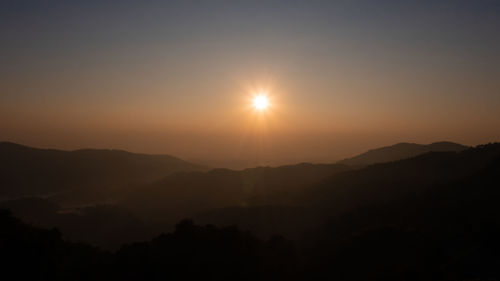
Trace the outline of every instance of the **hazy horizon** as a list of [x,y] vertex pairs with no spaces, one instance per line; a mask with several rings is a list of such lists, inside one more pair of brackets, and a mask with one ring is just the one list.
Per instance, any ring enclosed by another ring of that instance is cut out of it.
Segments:
[[172,156],[191,163],[205,166],[209,168],[221,168],[239,170],[243,169],[267,166],[271,167],[275,167],[300,164],[304,163],[317,164],[329,164],[338,163],[343,160],[358,156],[370,151],[391,147],[401,144],[408,144],[427,145],[439,143],[447,143],[463,145],[466,147],[473,147],[476,145],[466,145],[447,140],[425,143],[401,142],[372,147],[352,153],[344,157],[330,160],[328,159],[323,161],[319,160],[312,160],[308,161],[303,158],[299,158],[263,159],[235,158],[214,158],[210,159],[196,158],[185,158],[169,153],[151,153],[140,151],[135,151],[112,147],[89,147],[67,148],[31,146],[24,143],[19,143],[6,140],[0,140],[0,143],[11,143],[37,149],[43,149],[63,151],[94,150],[113,150],[124,151],[135,154],[156,155],[163,155]]

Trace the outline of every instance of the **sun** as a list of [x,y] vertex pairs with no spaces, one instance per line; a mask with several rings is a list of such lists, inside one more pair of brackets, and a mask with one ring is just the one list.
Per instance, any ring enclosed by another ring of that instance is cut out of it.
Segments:
[[269,106],[269,101],[268,97],[264,94],[257,94],[253,99],[253,107],[257,110],[261,111],[266,110]]

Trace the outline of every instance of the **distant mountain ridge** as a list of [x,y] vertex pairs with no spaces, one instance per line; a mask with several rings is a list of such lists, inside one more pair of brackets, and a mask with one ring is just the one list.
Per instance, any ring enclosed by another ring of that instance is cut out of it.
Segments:
[[399,143],[394,145],[373,149],[359,155],[339,161],[338,163],[351,166],[364,166],[379,163],[391,162],[394,161],[401,160],[413,157],[429,152],[460,152],[470,147],[455,143],[442,141],[444,142],[435,142],[428,145],[412,143]]
[[[33,148],[9,142],[0,142],[0,187],[0,198],[9,198],[23,196],[46,196],[70,192],[79,192],[80,199],[85,196],[98,197],[111,190],[116,190],[129,185],[141,184],[158,180],[172,173],[182,171],[192,171],[207,170],[202,166],[193,164],[169,155],[153,155],[132,153],[120,150],[83,149],[72,151]],[[64,198],[59,198],[64,202]]]
[[[226,199],[220,198],[214,201],[235,200],[243,204],[249,204],[249,200],[263,204],[274,204],[278,201],[283,202],[288,201],[288,194],[317,182],[333,174],[350,169],[349,167],[364,166],[376,163],[389,162],[409,158],[433,151],[462,151],[468,147],[459,144],[448,142],[439,142],[426,145],[403,143],[371,150],[358,156],[340,161],[336,164],[302,164],[276,167],[260,167],[237,171],[219,169],[204,173],[191,173],[169,176],[178,172],[204,172],[210,170],[204,166],[193,164],[169,155],[154,155],[133,153],[120,150],[92,149],[84,149],[72,151],[34,148],[8,142],[0,142],[0,181],[0,199],[6,199],[27,196],[38,196],[47,197],[64,206],[103,202],[114,202],[128,196],[130,191],[136,196],[135,200],[143,197],[142,193],[150,188],[149,184],[155,182],[167,202],[175,198],[174,194],[186,194],[177,198],[190,201],[198,195],[203,194],[196,205],[201,208],[213,196],[205,186],[213,185],[226,190],[223,194]],[[163,206],[165,201],[157,202],[159,198],[148,198],[142,205],[154,205],[153,201]]]

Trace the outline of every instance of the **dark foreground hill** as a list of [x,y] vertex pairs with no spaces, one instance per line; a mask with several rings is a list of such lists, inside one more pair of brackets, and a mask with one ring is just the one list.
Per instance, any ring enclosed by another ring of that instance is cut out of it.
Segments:
[[68,242],[62,239],[59,231],[55,229],[49,230],[37,228],[23,223],[4,210],[0,210],[0,250],[2,254],[1,274],[2,280],[143,280],[292,280],[296,261],[296,255],[292,243],[278,236],[266,241],[260,240],[248,232],[244,232],[234,227],[218,228],[212,226],[198,227],[188,220],[179,223],[174,232],[160,235],[148,242],[135,243],[122,246],[118,251],[111,253],[85,244]]
[[61,208],[61,206],[47,199],[30,197],[16,199],[0,202],[0,208],[8,209],[17,217],[28,223],[45,228],[52,228],[57,227],[61,232],[63,238],[76,242],[85,242],[103,249],[112,250],[118,249],[122,244],[135,241],[145,241],[151,239],[162,232],[173,230],[173,225],[169,224],[158,224],[146,223],[127,211],[115,205],[92,205],[68,210]]
[[400,143],[390,146],[373,149],[357,156],[340,161],[337,163],[352,166],[364,166],[379,163],[383,163],[405,159],[417,156],[429,152],[459,152],[469,148],[466,146],[451,142],[437,142],[426,145],[411,143]]
[[205,170],[205,168],[168,155],[156,155],[138,154],[117,150],[100,150],[88,149],[72,151],[67,151],[48,149],[39,149],[6,142],[0,142],[0,187],[0,198],[8,198],[26,196],[50,196],[60,202],[76,202],[81,203],[107,199],[119,195],[119,190],[132,185],[147,183],[160,179],[174,172],[182,171]]

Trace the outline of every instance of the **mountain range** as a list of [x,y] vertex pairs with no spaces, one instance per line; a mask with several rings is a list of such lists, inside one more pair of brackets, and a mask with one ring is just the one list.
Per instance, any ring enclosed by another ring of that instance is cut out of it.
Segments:
[[[0,246],[10,257],[14,268],[22,260],[35,265],[42,261],[53,269],[46,271],[45,267],[33,270],[51,275],[55,272],[70,279],[84,265],[86,274],[93,280],[140,280],[145,276],[156,278],[174,275],[203,277],[208,272],[214,276],[224,275],[228,281],[233,273],[226,267],[237,268],[236,272],[247,272],[259,280],[474,280],[498,280],[500,276],[499,242],[500,228],[500,209],[497,204],[500,197],[500,143],[492,143],[469,148],[459,151],[431,151],[410,158],[354,167],[338,164],[319,165],[303,164],[278,167],[261,167],[238,171],[223,169],[176,172],[152,182],[132,187],[112,204],[101,205],[97,204],[76,208],[61,207],[53,198],[23,198],[0,202],[0,208],[10,209],[13,215],[33,225],[28,226],[0,210]],[[188,271],[200,265],[210,265],[195,273]],[[180,220],[181,217],[193,218],[196,225],[190,220]],[[43,230],[38,227],[50,229],[56,227],[61,230]],[[101,251],[88,244],[108,250]]]
[[428,145],[412,143],[399,143],[394,145],[373,149],[359,155],[339,161],[338,163],[351,166],[365,166],[373,164],[395,161],[409,158],[429,152],[448,151],[459,152],[469,148],[466,146],[451,142],[435,142]]
[[87,149],[68,151],[49,149],[39,149],[8,142],[0,142],[0,187],[0,198],[14,198],[26,196],[39,196],[55,198],[60,202],[75,203],[94,202],[98,200],[103,200],[129,186],[138,185],[158,180],[170,174],[181,171],[200,171],[207,170],[206,167],[187,162],[175,157],[167,155],[153,155],[132,153],[119,150],[109,150]]
[[[150,238],[156,232],[171,229],[176,222],[188,216],[204,223],[219,225],[239,225],[263,237],[276,233],[286,234],[290,238],[298,239],[308,229],[322,222],[329,216],[375,202],[385,202],[410,194],[417,194],[440,182],[444,184],[484,167],[476,166],[479,160],[469,156],[471,150],[454,143],[436,143],[428,146],[400,144],[371,151],[354,158],[359,159],[368,154],[379,156],[370,158],[377,163],[372,165],[318,164],[305,163],[278,167],[258,167],[238,171],[226,169],[208,169],[170,156],[134,154],[122,151],[94,150],[65,151],[36,149],[9,143],[1,143],[2,158],[8,160],[3,163],[2,192],[3,196],[15,194],[22,197],[0,203],[29,222],[49,227],[59,226],[70,237],[79,241],[91,241],[95,244],[107,247],[117,247],[122,242]],[[88,234],[94,229],[82,229],[83,221],[94,221],[99,218],[101,235]],[[423,153],[415,157],[396,161],[393,156],[409,155],[416,152],[415,147],[426,147]],[[126,230],[129,235],[121,237],[125,240],[110,237],[117,227]],[[293,217],[293,222],[289,223],[288,217]],[[435,152],[424,152],[430,149]]]
[[[0,185],[4,187],[0,191],[0,198],[17,198],[25,196],[37,196],[46,197],[64,205],[81,205],[98,202],[113,202],[136,190],[144,188],[151,189],[155,186],[173,186],[161,192],[166,195],[181,184],[189,190],[193,185],[204,186],[203,180],[220,177],[221,184],[230,188],[240,186],[232,191],[238,190],[245,199],[239,199],[241,204],[246,204],[249,198],[264,204],[270,194],[277,194],[278,188],[284,194],[278,195],[284,202],[286,195],[300,186],[308,186],[330,175],[332,169],[336,172],[377,163],[388,162],[412,157],[431,151],[462,151],[468,147],[459,144],[448,142],[440,142],[426,145],[403,143],[372,150],[354,157],[340,161],[336,164],[299,164],[273,168],[267,167],[254,168],[237,171],[221,169],[210,170],[208,167],[191,163],[169,155],[153,155],[132,153],[119,150],[85,149],[70,151],[34,148],[8,142],[0,142],[0,157],[6,161],[0,162]],[[181,172],[207,172],[207,173],[174,174]],[[190,179],[185,184],[181,178]],[[194,183],[199,178],[199,184]],[[144,192],[139,192],[138,197]],[[236,180],[231,182],[231,178]]]

